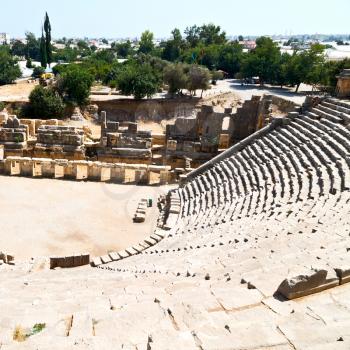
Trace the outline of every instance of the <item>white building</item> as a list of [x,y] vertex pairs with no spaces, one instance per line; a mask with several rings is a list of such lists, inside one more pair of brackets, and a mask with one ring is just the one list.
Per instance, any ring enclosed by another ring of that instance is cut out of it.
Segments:
[[9,34],[5,33],[0,33],[0,45],[7,44],[5,43],[9,44],[10,42],[10,38]]

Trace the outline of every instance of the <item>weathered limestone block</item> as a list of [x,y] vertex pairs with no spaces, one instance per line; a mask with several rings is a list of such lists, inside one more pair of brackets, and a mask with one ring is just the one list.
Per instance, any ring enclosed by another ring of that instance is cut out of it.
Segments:
[[111,168],[111,180],[117,182],[123,183],[125,180],[125,167],[121,165],[115,165],[115,166]]
[[54,177],[55,173],[55,162],[49,159],[41,159],[42,176],[47,177]]
[[149,172],[147,170],[143,169],[138,169],[136,170],[135,171],[135,182],[138,184],[147,184],[149,180]]
[[170,175],[169,171],[165,170],[161,171],[160,172],[160,179],[159,181],[161,185],[163,185],[167,184],[170,180]]
[[4,109],[4,110],[0,112],[0,125],[6,123],[7,123],[8,117],[9,117],[8,113],[6,109]]
[[101,258],[99,257],[97,257],[93,259],[91,263],[92,266],[95,267],[96,267],[102,264]]
[[9,164],[9,174],[12,175],[20,175],[21,171],[20,162],[19,160],[12,159],[14,160],[8,159],[9,161],[6,163]]
[[82,254],[77,254],[69,256],[64,256],[62,257],[58,256],[50,257],[50,269],[53,269],[57,267],[64,268],[70,268],[82,266],[87,265],[90,263],[90,257],[89,253],[84,253]]
[[339,285],[339,280],[333,270],[328,271],[323,268],[318,269],[314,268],[294,277],[290,278],[286,278],[280,285],[276,292],[281,294],[288,299],[293,299],[311,294],[316,293],[329,288]]
[[89,162],[88,173],[88,177],[90,180],[94,180],[99,181],[101,178],[101,163],[99,162]]
[[42,176],[42,165],[41,161],[33,159],[32,160],[32,164],[31,162],[32,168],[32,176],[34,177],[38,177]]
[[177,147],[177,141],[175,140],[168,140],[167,143],[167,150],[170,151],[176,151]]
[[20,124],[23,125],[27,125],[28,127],[28,136],[35,136],[36,130],[35,126],[36,124],[36,120],[34,119],[20,119]]
[[32,176],[32,171],[33,173],[32,166],[32,162],[31,158],[22,158],[20,163],[21,171],[21,175],[26,176]]
[[63,178],[65,175],[65,169],[68,165],[68,161],[66,160],[55,160],[54,167],[54,177],[57,178]]
[[103,164],[101,167],[101,176],[100,180],[103,182],[110,181],[111,179],[111,166],[107,166],[107,164]]
[[86,161],[73,161],[74,172],[76,180],[84,180],[88,178],[88,162]]
[[101,256],[101,260],[103,264],[106,264],[112,262],[112,260],[109,255],[103,255],[105,256]]

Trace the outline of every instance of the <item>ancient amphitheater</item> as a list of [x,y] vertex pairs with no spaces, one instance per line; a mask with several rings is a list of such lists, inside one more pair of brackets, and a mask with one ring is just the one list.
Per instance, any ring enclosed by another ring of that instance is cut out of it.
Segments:
[[[51,259],[51,269],[28,263],[11,264],[11,256],[2,255],[6,264],[0,265],[0,349],[119,349],[148,350],[152,349],[253,350],[313,350],[350,349],[350,251],[350,101],[325,97],[316,102],[312,99],[296,112],[290,112],[287,117],[274,117],[268,124],[219,155],[181,178],[180,186],[170,191],[159,203],[161,210],[158,227],[151,236],[125,250],[93,258],[91,264],[71,269],[54,268],[65,264],[84,265],[88,257],[84,255]],[[29,337],[22,334],[28,329],[33,330]]]

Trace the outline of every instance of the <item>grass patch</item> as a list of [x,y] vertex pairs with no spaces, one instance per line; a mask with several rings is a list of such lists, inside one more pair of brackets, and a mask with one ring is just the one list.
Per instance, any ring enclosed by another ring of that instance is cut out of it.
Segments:
[[15,331],[14,329],[13,340],[14,340],[18,342],[23,342],[29,337],[39,333],[46,327],[46,324],[44,323],[36,323],[31,329],[27,330],[24,329],[20,326],[16,326]]

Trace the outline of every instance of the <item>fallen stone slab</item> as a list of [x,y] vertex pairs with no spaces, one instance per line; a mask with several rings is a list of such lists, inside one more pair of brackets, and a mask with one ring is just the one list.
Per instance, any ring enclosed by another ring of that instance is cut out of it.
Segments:
[[154,244],[158,243],[158,241],[150,237],[151,238],[145,238],[147,239],[143,240],[151,246],[156,245]]
[[280,285],[276,292],[282,295],[288,299],[293,299],[316,293],[335,286],[339,285],[339,279],[333,270],[329,271],[323,268],[313,268],[294,277],[286,278]]
[[120,255],[119,257],[118,253],[114,252],[110,252],[112,253],[109,253],[109,257],[113,260],[111,261],[116,261],[120,260]]
[[123,259],[128,257],[131,255],[125,250],[119,252],[118,253],[122,260]]
[[106,264],[112,262],[112,260],[109,255],[103,255],[105,256],[101,256],[101,260],[103,264]]
[[135,247],[130,247],[124,250],[128,253],[129,253],[130,256],[135,255],[140,253],[138,251],[133,248]]
[[161,240],[160,237],[156,236],[158,235],[153,234],[149,236],[151,237],[150,238],[154,239],[157,243]]
[[99,266],[103,263],[102,262],[100,257],[97,257],[93,259],[91,263],[92,266],[95,267]]
[[158,231],[157,231],[152,234],[156,236],[157,236],[161,239],[162,239],[166,236]]

